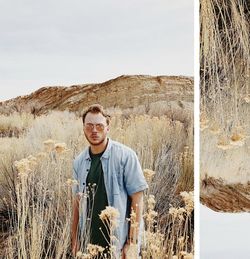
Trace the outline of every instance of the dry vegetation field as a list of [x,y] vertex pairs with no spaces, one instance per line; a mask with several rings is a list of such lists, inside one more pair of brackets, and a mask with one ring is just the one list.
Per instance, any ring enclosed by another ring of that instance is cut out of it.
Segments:
[[[71,189],[74,182],[71,175],[73,159],[87,144],[83,134],[81,119],[71,112],[52,112],[36,118],[28,114],[14,114],[10,116],[0,116],[0,128],[2,136],[0,142],[0,257],[5,258],[23,258],[28,259],[43,258],[71,258],[70,243],[70,233],[72,210],[72,198]],[[137,153],[150,187],[145,195],[145,206],[144,211],[145,227],[142,254],[142,258],[192,258],[194,246],[193,241],[193,133],[191,114],[172,114],[176,117],[183,118],[187,121],[172,120],[166,115],[159,116],[130,114],[115,110],[110,110],[112,116],[110,137],[127,145],[134,149]],[[96,258],[96,248],[89,244],[78,253],[78,258]]]
[[249,1],[231,0],[202,0],[200,12],[201,36],[200,74],[201,90],[201,180],[208,176],[220,178],[229,183],[247,183],[250,179],[250,163],[248,158],[250,153],[249,145],[250,127],[250,48],[250,8]]

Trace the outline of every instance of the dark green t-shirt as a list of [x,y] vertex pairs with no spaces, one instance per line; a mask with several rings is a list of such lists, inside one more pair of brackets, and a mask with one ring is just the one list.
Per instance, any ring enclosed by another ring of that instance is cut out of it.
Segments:
[[[104,180],[102,165],[100,159],[103,153],[97,154],[92,154],[89,149],[91,160],[91,165],[90,170],[87,177],[87,184],[89,191],[88,208],[88,212],[90,212],[91,225],[90,226],[90,243],[93,244],[99,245],[105,248],[105,247],[109,246],[110,239],[109,234],[107,229],[99,217],[99,215],[108,205],[107,195]],[[100,227],[102,230],[101,232]]]

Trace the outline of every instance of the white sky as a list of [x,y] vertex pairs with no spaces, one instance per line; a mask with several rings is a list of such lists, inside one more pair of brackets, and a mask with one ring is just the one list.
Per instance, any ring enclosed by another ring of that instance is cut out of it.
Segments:
[[221,213],[213,211],[206,207],[201,205],[200,210],[200,259],[223,259],[250,258],[250,248],[249,244],[250,236],[249,213]]
[[26,0],[0,0],[0,101],[29,93],[43,86],[69,85],[85,83],[102,82],[124,74],[175,75],[182,75],[193,76],[193,19],[193,0],[128,0],[124,1],[110,0],[101,1],[93,0],[51,0],[36,1]]

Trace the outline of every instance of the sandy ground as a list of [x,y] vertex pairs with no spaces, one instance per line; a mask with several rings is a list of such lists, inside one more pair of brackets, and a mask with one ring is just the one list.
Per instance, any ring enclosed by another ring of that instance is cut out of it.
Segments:
[[217,178],[221,178],[230,184],[239,183],[245,184],[249,181],[250,177],[250,162],[249,158],[250,154],[250,137],[246,135],[243,140],[239,141],[231,142],[227,145],[217,145],[220,139],[218,134],[213,134],[209,129],[205,129],[207,130],[202,131],[201,138],[201,178],[204,178],[205,174],[211,177]]
[[241,258],[243,259],[250,258],[250,248],[249,244],[250,236],[250,213],[222,213],[216,212],[202,205],[200,207],[200,259],[219,259],[223,258],[230,259],[236,259]]

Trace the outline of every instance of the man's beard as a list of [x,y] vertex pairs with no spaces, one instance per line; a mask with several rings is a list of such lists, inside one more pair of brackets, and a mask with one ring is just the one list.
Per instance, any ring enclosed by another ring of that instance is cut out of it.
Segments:
[[86,138],[91,145],[96,146],[97,146],[101,144],[105,141],[106,137],[105,135],[99,142],[92,142],[86,134],[84,133]]

